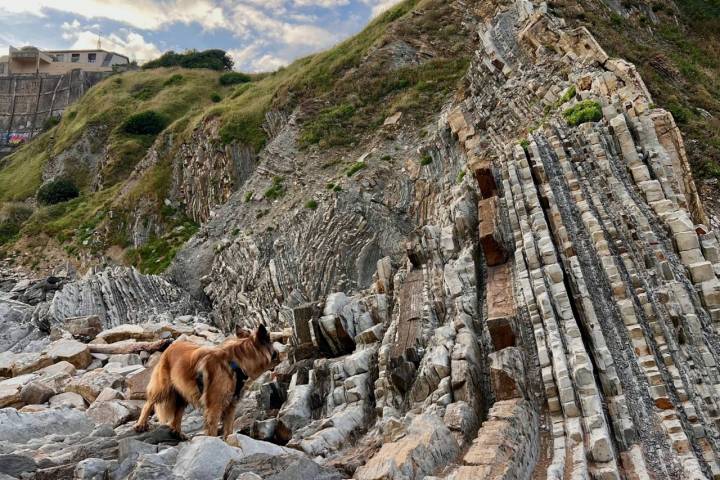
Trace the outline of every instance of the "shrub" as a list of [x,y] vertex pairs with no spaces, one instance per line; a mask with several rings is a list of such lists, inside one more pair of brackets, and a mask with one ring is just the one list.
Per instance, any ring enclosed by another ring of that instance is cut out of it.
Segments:
[[351,177],[356,173],[361,170],[367,167],[367,165],[363,162],[354,162],[346,171],[346,175],[347,177]]
[[320,144],[321,147],[328,147],[344,145],[351,143],[354,139],[348,124],[349,121],[355,113],[355,106],[345,103],[337,106],[324,109],[313,119],[303,126],[303,131],[300,137],[300,142],[302,146],[308,146],[314,144]]
[[457,177],[457,182],[458,184],[462,182],[466,174],[466,171],[464,170],[459,171]]
[[210,97],[211,100],[215,103],[221,102],[222,98],[220,94],[216,92],[213,92]]
[[166,117],[152,110],[145,111],[135,114],[127,118],[122,127],[123,131],[130,134],[149,135],[155,135],[161,132],[167,125],[167,121]]
[[48,205],[53,205],[70,200],[79,196],[79,190],[70,180],[64,179],[57,179],[42,186],[37,193],[37,198],[39,202]]
[[244,201],[245,203],[249,203],[252,200],[254,193],[253,191],[247,191],[244,196]]
[[283,196],[285,192],[285,189],[283,184],[284,178],[279,176],[274,176],[272,184],[264,193],[264,198],[271,200],[277,199]]
[[222,74],[219,78],[219,83],[224,86],[246,83],[250,82],[253,79],[247,74],[239,72],[228,72]]
[[305,203],[305,208],[312,210],[316,210],[318,207],[318,202],[315,200],[309,200],[309,201]]
[[190,50],[183,53],[177,53],[170,50],[157,59],[146,63],[141,68],[147,69],[178,66],[186,68],[204,68],[221,71],[228,71],[232,69],[233,65],[233,61],[224,50],[216,49],[202,51]]
[[60,123],[60,117],[50,116],[45,121],[43,127],[43,129],[47,130],[51,128],[52,128]]
[[686,124],[688,121],[691,114],[689,110],[682,106],[677,104],[668,104],[668,109],[671,113],[676,122],[680,124]]
[[563,112],[563,116],[570,126],[576,126],[584,123],[600,121],[603,117],[601,105],[597,101],[589,100],[585,100],[568,109]]
[[519,142],[519,144],[527,153],[530,143],[527,139],[524,139]]
[[20,229],[18,225],[12,222],[8,221],[0,221],[0,245],[11,242],[19,233]]
[[433,161],[433,159],[431,155],[427,153],[426,153],[421,157],[420,164],[422,166],[426,166],[432,163]]
[[562,105],[573,99],[576,95],[576,89],[575,85],[572,85],[563,95],[559,100],[559,105]]

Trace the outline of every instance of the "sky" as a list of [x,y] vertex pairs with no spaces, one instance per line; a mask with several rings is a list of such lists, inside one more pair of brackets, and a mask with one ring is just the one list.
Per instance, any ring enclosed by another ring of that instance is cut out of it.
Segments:
[[400,0],[0,0],[0,56],[6,55],[10,45],[17,47],[32,45],[46,50],[96,48],[99,38],[102,48],[127,55],[132,60],[143,63],[169,50],[178,52],[190,49],[220,48],[229,52],[235,61],[236,69],[250,72],[271,71],[288,64],[297,58],[325,49],[358,32],[374,17]]

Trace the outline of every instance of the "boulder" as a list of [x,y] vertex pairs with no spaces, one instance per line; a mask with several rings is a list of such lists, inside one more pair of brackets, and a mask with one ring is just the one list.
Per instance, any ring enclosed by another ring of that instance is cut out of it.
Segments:
[[381,480],[401,478],[411,479],[425,477],[451,461],[461,452],[459,446],[451,432],[439,418],[433,414],[425,413],[414,418],[407,430],[407,435],[394,442],[384,443],[381,449],[363,466],[356,471],[354,478],[362,480]]
[[324,480],[340,480],[346,477],[335,470],[327,467],[322,467],[308,458],[296,455],[271,455],[258,453],[246,456],[239,460],[233,460],[227,468],[225,480],[247,480],[256,478],[270,480],[292,480],[301,479]]
[[124,378],[121,375],[108,372],[102,369],[98,369],[86,373],[79,378],[74,379],[71,383],[66,386],[66,391],[78,393],[89,403],[94,402],[103,389],[108,387],[117,389],[122,387]]
[[65,392],[60,394],[52,396],[49,400],[50,407],[55,408],[73,408],[81,410],[85,410],[86,406],[85,402],[82,396],[76,393],[72,392]]
[[75,434],[88,435],[95,427],[95,423],[80,411],[69,409],[56,410],[52,409],[36,413],[19,413],[14,409],[1,409],[0,414],[0,442],[23,443],[52,434],[62,436]]
[[38,370],[53,364],[53,360],[50,356],[46,355],[41,352],[30,352],[26,353],[16,354],[12,369],[12,376],[16,376],[34,372]]
[[54,342],[49,345],[46,350],[46,354],[53,359],[54,362],[67,361],[77,368],[84,369],[91,363],[92,359],[89,348],[87,345],[75,340],[66,339],[62,339]]
[[97,315],[89,315],[91,316],[73,317],[66,318],[63,322],[62,328],[71,334],[75,338],[86,342],[93,339],[102,331],[103,327],[101,320]]
[[113,400],[123,400],[124,398],[123,394],[117,390],[106,386],[98,396],[95,401],[95,403]]
[[151,332],[147,332],[142,326],[134,324],[125,324],[100,332],[96,338],[102,339],[108,343],[113,343],[125,340],[133,339],[134,340],[149,340],[154,339],[155,335]]
[[41,404],[45,402],[57,392],[44,382],[38,381],[31,381],[23,386],[20,392],[21,401],[26,404]]
[[138,400],[146,398],[146,389],[152,375],[152,368],[144,368],[142,369],[130,374],[126,378],[126,398],[131,399]]
[[14,454],[5,454],[0,456],[0,473],[6,474],[15,477],[19,477],[23,474],[28,474],[37,470],[37,464],[33,459],[26,456]]
[[173,469],[174,474],[186,480],[215,480],[223,477],[227,466],[232,460],[240,460],[244,455],[242,451],[229,445],[217,437],[197,436],[187,443],[183,445],[179,452],[176,464]]
[[107,473],[110,466],[108,461],[98,458],[87,458],[87,459],[80,461],[75,468],[74,473],[74,480],[107,480]]
[[123,401],[115,400],[110,400],[106,401],[96,401],[87,409],[86,414],[98,424],[110,424],[114,428],[133,419],[137,418],[139,413],[136,408],[132,408]]

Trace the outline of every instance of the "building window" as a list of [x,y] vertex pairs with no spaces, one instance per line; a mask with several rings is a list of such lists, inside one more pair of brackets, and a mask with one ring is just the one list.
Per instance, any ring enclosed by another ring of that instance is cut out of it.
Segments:
[[4,74],[5,72],[5,65],[7,64],[1,63],[0,64],[0,75]]
[[88,56],[88,63],[96,63],[96,53],[89,53]]
[[78,63],[80,59],[80,54],[78,53],[75,53],[71,54],[71,62],[74,63]]

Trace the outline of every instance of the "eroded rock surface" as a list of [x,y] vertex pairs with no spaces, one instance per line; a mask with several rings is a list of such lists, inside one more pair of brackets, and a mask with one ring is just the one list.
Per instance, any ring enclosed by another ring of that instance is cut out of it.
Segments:
[[[298,127],[294,115],[274,117],[270,144],[257,160],[226,150],[217,154],[207,147],[214,126],[196,133],[198,144],[181,150],[189,172],[240,169],[217,184],[186,175],[178,193],[210,192],[190,205],[194,218],[208,221],[180,254],[170,271],[173,282],[114,267],[41,293],[15,278],[0,297],[0,339],[10,352],[0,354],[0,435],[0,451],[9,475],[91,478],[291,478],[300,473],[318,478],[399,479],[720,479],[719,387],[720,242],[710,229],[688,167],[681,136],[670,113],[657,108],[632,63],[609,57],[586,29],[570,29],[541,2],[524,1],[452,1],[455,16],[474,33],[474,54],[463,89],[422,132],[396,114],[385,122],[386,133],[357,148],[360,161],[370,165],[345,182],[341,192],[323,190],[317,210],[297,208],[297,197],[259,216],[250,204],[265,178],[250,172],[291,173],[299,189],[312,180],[300,176],[317,159],[297,148]],[[219,344],[236,325],[252,327],[262,320],[271,328],[282,362],[249,385],[240,400],[234,430],[227,443],[198,435],[203,424],[199,412],[188,413],[182,427],[193,439],[179,443],[162,427],[138,436],[129,429],[142,403],[142,392],[157,355],[97,355],[91,346],[182,338],[206,345]],[[415,46],[391,42],[372,51],[382,60],[423,62]],[[370,164],[368,159],[389,152],[401,158],[396,164]],[[564,111],[586,108],[588,117],[576,121]],[[211,302],[207,313],[191,297]],[[96,314],[101,324],[80,320]]]

